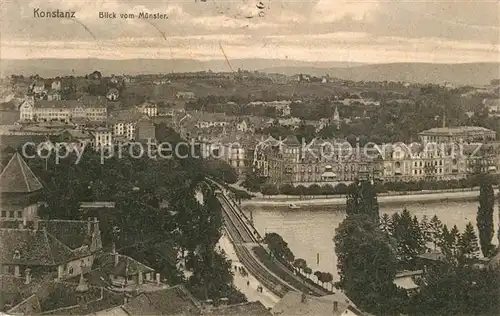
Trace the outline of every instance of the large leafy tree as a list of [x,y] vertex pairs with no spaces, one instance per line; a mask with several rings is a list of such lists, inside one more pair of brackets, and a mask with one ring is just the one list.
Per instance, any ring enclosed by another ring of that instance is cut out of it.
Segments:
[[347,204],[346,209],[347,215],[362,214],[366,215],[369,219],[375,223],[378,223],[379,219],[379,207],[377,199],[376,193],[372,184],[368,181],[356,181],[350,185],[348,189],[347,200]]
[[398,297],[397,289],[393,282],[396,273],[397,263],[395,252],[389,244],[387,237],[372,220],[369,216],[362,214],[354,214],[349,216],[338,226],[334,239],[340,277],[339,284],[350,298],[362,308],[378,314],[391,314],[396,312],[392,299]]
[[446,271],[432,272],[438,274],[427,278],[428,282],[412,300],[410,305],[411,307],[410,315],[442,315],[446,316],[450,315],[497,315],[500,308],[500,300],[497,298],[500,291],[497,272],[490,270],[481,270],[466,266],[463,266],[456,269]]
[[494,233],[493,219],[494,207],[494,192],[493,187],[489,179],[483,176],[480,181],[480,186],[479,205],[477,215],[477,225],[479,232],[479,239],[482,252],[485,257],[489,257],[493,249],[492,240]]

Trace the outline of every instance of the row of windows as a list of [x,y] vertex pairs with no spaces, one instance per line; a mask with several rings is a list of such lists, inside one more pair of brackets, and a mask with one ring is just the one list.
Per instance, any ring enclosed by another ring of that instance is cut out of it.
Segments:
[[4,218],[22,218],[23,216],[23,215],[22,211],[8,211],[2,210],[1,213],[1,217]]
[[[443,164],[443,160],[438,160],[440,161],[429,162],[425,162],[425,165],[422,161],[418,162],[414,162],[414,167],[418,167],[429,166],[429,165],[432,166],[432,165],[437,166],[442,166]],[[454,160],[454,165],[456,162],[456,160]],[[395,164],[397,165],[400,163],[398,162]]]
[[[413,170],[413,174],[416,175],[421,175],[426,173],[422,171],[424,170]],[[444,169],[440,168],[438,169],[438,173],[442,173],[442,170]]]

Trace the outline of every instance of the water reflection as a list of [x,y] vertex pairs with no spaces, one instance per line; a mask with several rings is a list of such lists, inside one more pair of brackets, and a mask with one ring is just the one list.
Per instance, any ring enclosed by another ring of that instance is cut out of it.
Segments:
[[[310,206],[299,209],[290,210],[287,206],[244,206],[243,209],[248,215],[251,208],[255,225],[262,235],[267,232],[276,232],[282,236],[296,256],[305,259],[313,271],[319,270],[332,273],[337,281],[338,278],[333,240],[335,229],[345,218],[344,208],[323,206]],[[416,203],[401,205],[385,205],[380,208],[380,214],[387,213],[391,215],[396,212],[400,212],[405,206],[411,214],[421,218],[425,215],[430,218],[435,214],[450,228],[455,224],[462,232],[468,222],[472,222],[475,227],[478,203],[474,201],[462,202]],[[495,232],[498,227],[498,209],[495,204]],[[492,242],[497,243],[496,231]],[[319,253],[319,264],[316,260]]]

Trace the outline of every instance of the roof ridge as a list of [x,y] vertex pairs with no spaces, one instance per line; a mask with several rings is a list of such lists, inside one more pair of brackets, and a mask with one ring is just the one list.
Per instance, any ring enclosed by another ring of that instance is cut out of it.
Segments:
[[6,311],[8,313],[14,311],[21,306],[29,301],[34,297],[35,297],[38,304],[40,306],[39,298],[38,297],[36,293],[34,293],[20,302],[16,305],[12,307]]
[[[18,152],[15,152],[9,161],[0,174],[0,180],[2,179],[4,180],[0,182],[3,192],[15,192],[30,193],[42,189],[43,185],[27,164],[22,158]],[[22,181],[22,185],[20,189],[18,183],[16,183],[16,175],[19,175],[19,172],[22,179],[17,179]],[[9,171],[15,174],[8,176],[6,175]],[[3,179],[3,178],[8,177],[8,179]]]
[[[52,255],[52,248],[50,247],[50,243],[48,235],[49,235],[45,229],[42,229],[42,233],[45,237],[46,241],[46,243],[49,249],[48,249],[50,254]],[[53,265],[54,264],[56,263],[53,257],[51,255],[50,261],[51,259]]]
[[73,250],[63,243],[57,238],[48,232],[46,230],[46,234],[52,238],[57,242],[67,249],[68,250],[73,253]]
[[202,306],[202,304],[187,290],[183,284],[178,284],[178,285],[171,287],[173,288],[177,287],[183,294],[187,296],[187,297],[197,308],[201,308]]
[[21,159],[18,153],[16,152],[15,156],[19,162],[18,163],[20,164],[21,168],[20,168],[25,182],[28,188],[28,191],[30,191],[30,185],[29,185],[26,173],[24,169],[23,163],[24,161],[21,162]]

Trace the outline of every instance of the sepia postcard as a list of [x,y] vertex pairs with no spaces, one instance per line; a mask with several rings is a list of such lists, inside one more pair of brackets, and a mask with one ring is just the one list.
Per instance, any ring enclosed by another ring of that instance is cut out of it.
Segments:
[[494,0],[5,0],[0,2],[0,315],[82,315],[105,316],[179,315],[250,316],[500,316],[500,1]]

